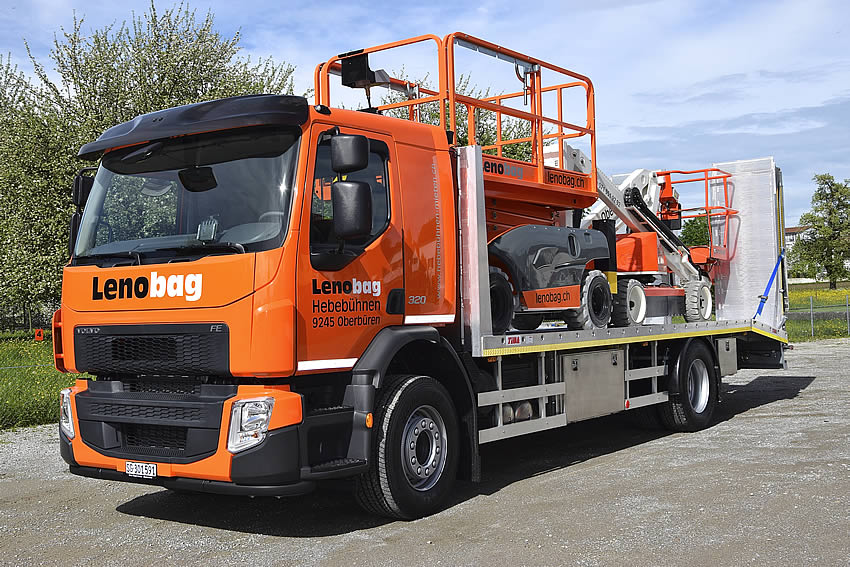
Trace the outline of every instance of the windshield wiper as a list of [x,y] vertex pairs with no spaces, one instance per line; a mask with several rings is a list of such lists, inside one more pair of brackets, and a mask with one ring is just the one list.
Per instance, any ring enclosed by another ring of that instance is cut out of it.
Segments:
[[136,264],[141,265],[142,254],[134,250],[129,250],[127,251],[121,251],[102,253],[88,254],[80,256],[75,256],[75,260],[99,259],[112,258],[129,258],[134,260]]
[[200,251],[223,252],[231,251],[242,254],[246,252],[243,245],[235,242],[230,242],[224,241],[222,242],[213,242],[208,244],[198,243],[181,245],[177,246],[158,248],[151,250],[147,252],[173,251],[180,252],[196,252]]

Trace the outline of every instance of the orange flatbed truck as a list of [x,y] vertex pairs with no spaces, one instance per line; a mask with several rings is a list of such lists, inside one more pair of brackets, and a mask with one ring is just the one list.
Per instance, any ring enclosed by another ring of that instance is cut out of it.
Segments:
[[[784,265],[772,290],[764,294],[771,320],[729,317],[730,296],[719,297],[715,321],[703,307],[706,271],[695,268],[702,321],[674,324],[672,316],[685,310],[686,291],[659,249],[689,257],[667,234],[630,239],[632,231],[617,236],[603,222],[579,229],[580,211],[597,200],[593,88],[585,77],[463,34],[426,36],[340,55],[317,67],[315,105],[298,96],[262,95],[224,99],[153,112],[112,128],[80,150],[79,157],[101,162],[75,179],[70,262],[64,269],[61,306],[53,320],[55,365],[62,372],[87,373],[60,394],[60,448],[72,472],[82,476],[230,495],[281,496],[307,493],[323,480],[354,477],[357,500],[371,512],[402,518],[418,518],[441,508],[457,478],[480,479],[479,445],[624,410],[640,411],[678,431],[707,427],[720,396],[720,378],[742,367],[781,368],[786,335],[782,328]],[[473,100],[455,91],[454,48],[460,46],[513,64],[522,92]],[[368,69],[368,54],[415,43],[434,44],[440,62],[437,92]],[[387,86],[406,97],[363,112],[330,108],[330,74],[352,88]],[[481,112],[496,112],[499,120],[527,120],[528,136],[495,139],[482,147],[474,121]],[[586,118],[579,126],[545,110],[544,95],[577,88],[585,94]],[[711,276],[718,294],[727,291],[735,271],[753,264],[739,252],[719,256]],[[571,166],[566,139],[587,139],[593,168]],[[653,245],[650,271],[633,252],[617,263],[621,242]],[[772,230],[781,239],[781,189],[773,201]],[[566,82],[549,88],[542,81],[542,70],[568,76]],[[558,163],[547,166],[543,148],[555,143]],[[447,108],[470,108],[465,125]],[[467,128],[467,146],[455,145],[458,128]],[[524,98],[528,111],[507,105],[511,97]],[[432,124],[423,119],[425,106],[438,110]],[[521,160],[507,150],[513,146],[525,150]]]

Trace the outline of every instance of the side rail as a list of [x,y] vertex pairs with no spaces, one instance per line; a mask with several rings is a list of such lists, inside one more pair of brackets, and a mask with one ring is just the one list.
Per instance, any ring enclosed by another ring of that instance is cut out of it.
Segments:
[[[593,85],[589,78],[536,58],[531,57],[463,33],[456,32],[448,35],[444,40],[446,51],[446,82],[453,87],[458,79],[456,67],[456,47],[460,47],[513,64],[517,77],[523,84],[522,91],[478,99],[462,94],[452,87],[448,92],[448,108],[455,109],[458,104],[467,106],[467,132],[468,144],[480,144],[485,152],[495,150],[497,156],[502,157],[507,146],[525,142],[531,144],[530,162],[537,165],[537,182],[547,183],[546,169],[544,163],[544,144],[553,143],[557,146],[559,168],[563,168],[566,161],[563,140],[587,137],[592,163],[596,163],[595,112],[595,101]],[[586,105],[586,116],[583,125],[567,122],[564,115],[564,99],[566,92],[575,89],[583,89]],[[489,111],[496,114],[496,140],[489,145],[478,139],[475,123],[476,111]],[[504,138],[502,123],[509,118],[527,121],[531,124],[530,135],[521,137]],[[554,93],[556,100],[553,113],[544,106],[543,97],[545,93]],[[506,104],[520,98],[530,107],[528,111],[512,108]],[[456,131],[463,126],[458,124],[456,112],[451,112],[448,118],[450,130]],[[548,76],[556,77],[556,81],[544,82],[543,73],[545,69]],[[591,187],[596,187],[595,172],[591,172]]]

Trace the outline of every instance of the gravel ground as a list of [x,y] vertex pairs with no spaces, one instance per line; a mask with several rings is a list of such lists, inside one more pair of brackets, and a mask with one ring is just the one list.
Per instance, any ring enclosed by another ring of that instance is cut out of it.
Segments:
[[727,379],[715,425],[699,433],[681,434],[635,429],[625,416],[613,416],[484,447],[485,483],[460,483],[454,503],[438,515],[412,522],[392,522],[360,513],[344,484],[327,486],[312,495],[291,499],[253,499],[177,494],[162,489],[73,477],[60,459],[55,425],[0,433],[0,564],[145,565],[156,562],[192,564],[370,565],[479,565],[498,561],[499,565],[717,564],[850,565],[850,339],[803,343],[788,353],[789,371],[743,371]]

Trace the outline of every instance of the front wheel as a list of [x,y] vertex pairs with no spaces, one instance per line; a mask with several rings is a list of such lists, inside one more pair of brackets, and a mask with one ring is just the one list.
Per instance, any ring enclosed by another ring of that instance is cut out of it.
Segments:
[[454,404],[445,388],[434,379],[426,376],[402,376],[394,378],[392,383],[381,395],[376,406],[375,423],[375,437],[368,471],[357,479],[355,493],[358,502],[366,511],[394,518],[413,519],[425,516],[438,511],[452,490],[457,472],[459,449],[461,443]]
[[580,307],[576,309],[568,309],[563,312],[564,319],[570,330],[585,330],[606,328],[611,320],[612,308],[612,296],[607,278],[598,269],[588,272],[582,285]]

